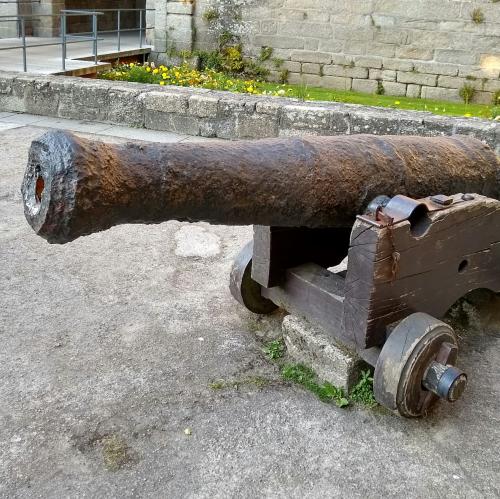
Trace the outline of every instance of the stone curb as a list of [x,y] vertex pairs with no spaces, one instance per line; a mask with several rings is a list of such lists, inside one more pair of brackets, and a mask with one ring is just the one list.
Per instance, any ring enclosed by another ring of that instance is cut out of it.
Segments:
[[336,340],[329,334],[300,317],[288,314],[284,319],[282,325],[283,335],[288,354],[296,361],[312,368],[322,380],[327,381],[338,387],[342,387],[348,392],[355,386],[359,379],[362,370],[369,367],[357,354]]
[[302,135],[329,135],[366,133],[432,136],[462,134],[473,136],[488,144],[500,155],[500,123],[482,119],[438,116],[427,112],[407,111],[350,104],[318,102],[302,102],[294,99],[260,96],[253,96],[201,89],[191,89],[171,86],[163,88],[155,85],[87,79],[61,76],[44,76],[0,71],[0,110],[63,118],[87,120],[207,137],[216,137],[226,139],[253,139]]

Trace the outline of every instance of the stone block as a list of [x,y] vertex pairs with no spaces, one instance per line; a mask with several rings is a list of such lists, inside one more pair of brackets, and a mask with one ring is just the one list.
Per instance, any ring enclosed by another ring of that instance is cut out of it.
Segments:
[[179,2],[167,1],[167,14],[175,14],[192,15],[194,7],[194,3],[186,1]]
[[282,327],[284,340],[287,347],[287,352],[296,362],[305,364],[313,369],[321,379],[347,391],[353,388],[359,379],[361,371],[368,367],[358,355],[320,328],[311,324],[304,319],[293,315],[287,315],[283,321]]
[[337,65],[348,66],[352,66],[354,61],[352,56],[350,56],[342,54],[341,54],[336,53],[332,54],[332,64]]
[[302,63],[302,71],[303,73],[319,75],[321,74],[321,68],[320,64],[314,63]]
[[60,97],[60,88],[51,81],[49,77],[38,77],[37,79],[24,86],[24,112],[37,115],[57,117]]
[[383,109],[368,107],[364,107],[362,108],[350,113],[350,133],[355,134],[366,133],[380,135],[395,135],[399,134],[400,126],[398,118],[398,114],[388,109]]
[[133,88],[118,87],[109,89],[108,96],[108,112],[107,121],[117,124],[141,128],[144,127],[144,101],[141,97],[141,91]]
[[477,90],[481,90],[483,88],[483,84],[481,80],[478,80],[474,78],[465,78],[445,76],[439,76],[438,83],[440,87],[454,88],[459,89],[466,85],[471,86]]
[[384,81],[383,83],[384,91],[385,95],[396,96],[405,96],[407,91],[407,85],[402,83],[390,82]]
[[484,90],[490,92],[495,92],[500,91],[500,80],[496,79],[498,80],[489,80],[484,83]]
[[450,88],[434,87],[422,86],[421,93],[421,98],[425,99],[438,100],[444,100],[458,102],[463,102],[463,101],[459,94],[459,90]]
[[283,128],[296,129],[301,129],[322,130],[329,129],[331,124],[332,111],[323,107],[308,105],[295,105],[292,104],[284,106],[282,114],[281,124]]
[[[434,53],[432,49],[425,49],[420,47],[410,46],[402,46],[397,48],[395,52],[395,57],[401,59],[410,59],[425,60],[429,60],[433,59]],[[441,62],[452,62],[447,60]]]
[[399,71],[397,74],[397,81],[401,83],[408,83],[424,85],[431,86],[436,86],[437,82],[437,75],[422,74],[415,72],[407,72]]
[[351,89],[352,85],[352,79],[344,77],[326,76],[321,77],[321,86],[328,88],[336,89],[341,90],[345,90],[347,91]]
[[309,51],[302,50],[300,51],[296,50],[291,53],[291,60],[294,61],[313,63],[324,64],[328,64],[331,62],[332,56],[330,53]]
[[195,136],[200,134],[200,122],[199,118],[182,114],[168,113],[151,109],[146,109],[144,113],[144,120],[145,128],[153,130],[174,132],[181,134],[186,134]]
[[397,58],[392,59],[386,58],[388,59],[383,59],[383,63],[382,68],[390,70],[411,71],[414,69],[414,65],[413,61],[402,59],[395,59]]
[[316,38],[331,39],[333,35],[332,26],[330,23],[322,22],[311,23],[303,20],[299,21],[284,21],[279,24],[278,31],[279,35],[290,35],[304,37],[309,37],[312,35]]
[[359,67],[347,65],[325,65],[323,68],[323,74],[329,76],[337,76],[349,78],[368,78],[368,69],[363,67]]
[[394,57],[396,50],[397,44],[381,43],[371,43],[368,49],[368,53],[376,56],[387,57]]
[[250,114],[240,114],[226,121],[226,126],[218,125],[218,137],[228,139],[258,139],[278,136],[279,128],[279,120],[277,115],[256,113]]
[[473,65],[479,63],[479,55],[474,51],[459,50],[447,49],[435,49],[435,61],[440,62],[457,64],[468,65]]
[[73,81],[73,85],[71,85],[71,94],[67,93],[60,98],[58,116],[68,118],[85,120],[106,121],[108,117],[109,94],[109,90],[114,82],[106,82],[98,80],[90,80],[78,79],[78,81]]
[[378,57],[364,56],[356,56],[354,57],[355,65],[358,66],[369,68],[374,68],[378,69],[382,68],[382,58]]
[[218,113],[218,106],[219,100],[217,97],[201,95],[192,95],[188,100],[188,114],[195,116],[202,117],[216,118]]
[[392,70],[382,69],[370,69],[369,72],[369,78],[374,80],[378,80],[391,81],[393,82],[396,81],[396,71]]
[[188,93],[180,93],[168,91],[163,92],[161,91],[156,91],[145,94],[144,99],[145,111],[154,111],[164,113],[171,113],[186,114],[188,107]]
[[413,84],[408,84],[407,87],[407,91],[406,95],[407,97],[416,98],[420,98],[421,94],[421,85]]
[[[275,35],[254,35],[254,43],[258,46],[270,46],[277,49],[304,49],[304,38],[300,37],[287,36]],[[310,61],[313,62],[318,62],[316,61]],[[308,62],[307,60],[304,62]]]
[[378,82],[373,80],[357,79],[352,79],[352,90],[355,91],[372,94],[376,92],[378,87]]
[[301,64],[300,62],[292,61],[284,61],[280,69],[287,70],[290,72],[294,72],[299,73],[301,72]]
[[487,105],[492,104],[493,100],[493,93],[481,91],[476,91],[472,97],[471,101],[472,103],[481,104],[485,104]]
[[[319,49],[319,46],[320,40],[311,38],[305,38],[304,41],[304,49],[306,50],[315,51]],[[321,51],[325,50],[323,47]],[[330,47],[328,50],[332,50]]]
[[441,75],[454,76],[458,75],[458,66],[454,64],[438,63],[434,62],[430,62],[416,61],[414,65],[415,70],[420,73],[425,73]]

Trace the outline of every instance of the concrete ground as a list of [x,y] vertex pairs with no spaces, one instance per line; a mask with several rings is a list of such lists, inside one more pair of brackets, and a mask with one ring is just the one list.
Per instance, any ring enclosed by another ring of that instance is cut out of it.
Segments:
[[[168,222],[158,226],[122,226],[60,246],[52,246],[36,236],[25,222],[19,191],[30,141],[55,124],[35,117],[2,114],[0,123],[0,498],[158,497],[189,498],[235,497],[488,498],[500,497],[500,338],[498,332],[488,330],[465,336],[460,365],[470,374],[470,384],[464,398],[452,406],[442,405],[426,420],[404,420],[383,411],[359,407],[340,409],[323,403],[302,388],[282,382],[278,369],[262,354],[262,341],[279,333],[279,317],[259,318],[243,310],[230,296],[227,284],[232,259],[250,235],[251,228]],[[58,126],[75,128],[100,140],[118,140],[107,125],[59,121]],[[117,135],[158,140],[160,135],[147,131],[115,129]],[[209,385],[218,380],[231,384],[216,391]],[[164,134],[164,140],[177,141],[188,139]]]
[[[62,39],[56,38],[27,37],[27,71],[34,74],[54,74],[62,72],[62,45],[49,45],[41,47],[32,46],[38,44],[60,43]],[[0,40],[0,70],[11,71],[23,71],[22,49],[9,47],[22,47],[20,38],[5,38]],[[78,43],[68,43],[67,50],[66,71],[82,70],[93,66],[93,61],[80,60],[92,56],[93,41],[78,41]],[[103,56],[107,54],[118,54],[117,34],[100,34],[98,42],[98,55]],[[135,52],[139,53],[140,46],[139,31],[135,32],[126,32],[121,35],[120,52],[126,54]],[[151,49],[149,45],[143,40],[142,49]]]

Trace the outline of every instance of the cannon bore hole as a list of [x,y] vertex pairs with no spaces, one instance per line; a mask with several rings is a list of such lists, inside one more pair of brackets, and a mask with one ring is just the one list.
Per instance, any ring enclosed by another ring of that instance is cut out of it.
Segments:
[[45,187],[45,183],[43,177],[39,176],[38,176],[36,180],[35,189],[35,198],[38,203],[42,202],[41,201],[43,192]]
[[460,273],[464,271],[468,266],[468,261],[466,260],[462,260],[459,265],[458,268],[458,272]]

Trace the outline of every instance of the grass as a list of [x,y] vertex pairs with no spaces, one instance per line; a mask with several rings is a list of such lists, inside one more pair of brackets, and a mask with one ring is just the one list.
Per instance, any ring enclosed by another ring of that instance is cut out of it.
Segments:
[[359,381],[351,391],[350,396],[349,394],[351,400],[358,403],[366,406],[370,408],[376,406],[377,402],[375,399],[373,391],[373,378],[370,371],[366,370],[361,372],[361,377]]
[[[408,110],[427,111],[439,115],[444,115],[474,117],[489,119],[493,118],[493,106],[481,104],[468,104],[457,102],[428,100],[419,98],[401,97],[396,97],[387,95],[367,94],[356,92],[314,87],[307,87],[307,95],[303,97],[303,85],[285,85],[288,97],[311,101],[330,101],[371,106],[387,107],[397,109]],[[261,83],[262,87],[268,91],[273,91],[277,88],[276,84],[268,83]]]
[[104,463],[106,467],[109,471],[117,471],[131,460],[131,457],[129,453],[129,448],[126,442],[119,436],[114,434],[105,437],[103,440],[103,448],[102,448]]
[[285,352],[285,346],[283,340],[278,339],[270,342],[265,346],[264,351],[267,356],[272,360],[276,360],[277,359],[282,358]]
[[285,364],[282,369],[281,373],[285,379],[301,385],[318,396],[318,398],[324,402],[333,402],[339,407],[345,407],[349,405],[349,401],[346,397],[342,388],[336,387],[329,382],[319,383],[315,372],[310,368],[302,364]]

